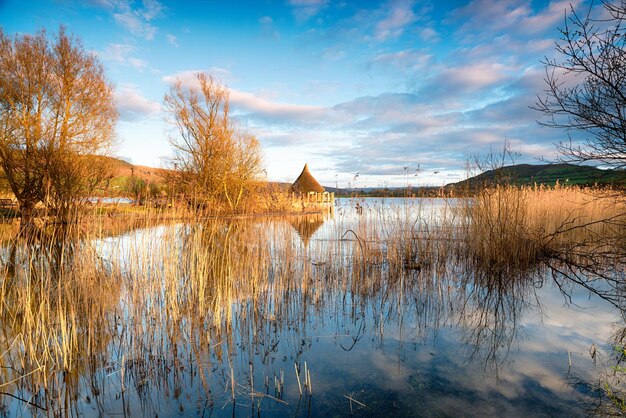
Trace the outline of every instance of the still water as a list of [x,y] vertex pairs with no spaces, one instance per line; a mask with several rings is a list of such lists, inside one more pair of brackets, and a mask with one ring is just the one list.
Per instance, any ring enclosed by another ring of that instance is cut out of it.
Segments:
[[[136,230],[91,242],[99,257],[119,266],[122,285],[109,291],[109,301],[99,309],[100,332],[90,339],[89,355],[79,356],[56,390],[62,400],[46,401],[47,389],[0,383],[0,390],[23,400],[0,395],[3,414],[10,416],[48,415],[115,416],[255,416],[278,417],[309,416],[584,416],[592,413],[601,395],[589,382],[599,382],[611,368],[614,336],[624,328],[621,312],[606,300],[542,267],[523,274],[487,275],[473,271],[466,263],[450,254],[443,263],[394,266],[392,261],[380,262],[376,251],[394,252],[393,239],[409,232],[416,239],[435,228],[454,228],[453,202],[434,199],[338,200],[334,213],[269,219],[235,228],[227,222],[211,228],[207,238],[188,225],[160,226]],[[233,263],[191,263],[190,257],[225,257]],[[198,286],[198,277],[221,277]],[[4,359],[3,368],[18,367]],[[46,411],[31,404],[47,405]]]

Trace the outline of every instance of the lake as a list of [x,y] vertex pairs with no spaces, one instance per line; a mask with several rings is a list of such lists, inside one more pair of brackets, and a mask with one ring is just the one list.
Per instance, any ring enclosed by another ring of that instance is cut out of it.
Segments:
[[[28,273],[12,272],[16,283],[28,276],[34,289],[27,298],[45,300],[50,331],[16,329],[10,308],[3,311],[0,341],[0,412],[8,417],[52,414],[84,416],[456,416],[583,416],[592,414],[603,396],[593,384],[611,377],[615,336],[625,328],[622,313],[606,295],[610,288],[601,281],[586,287],[567,278],[564,266],[545,263],[526,271],[481,272],[448,244],[458,241],[458,199],[338,199],[333,213],[276,217],[251,220],[217,220],[200,225],[181,224],[149,226],[83,242],[42,262],[30,251],[13,251],[14,266],[30,265]],[[33,272],[63,270],[69,279],[50,285],[31,281]],[[27,342],[27,332],[50,333],[44,341]],[[25,301],[21,289],[5,300]],[[36,366],[43,357],[56,359],[47,367]],[[450,242],[434,237],[443,229]],[[6,264],[11,252],[6,249],[3,258]],[[623,278],[623,270],[610,272]]]

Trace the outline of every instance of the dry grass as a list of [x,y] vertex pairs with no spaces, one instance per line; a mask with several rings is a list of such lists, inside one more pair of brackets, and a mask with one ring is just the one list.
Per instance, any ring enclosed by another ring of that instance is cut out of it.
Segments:
[[617,245],[624,237],[624,228],[626,224],[626,202],[622,196],[610,191],[602,191],[573,187],[523,187],[502,186],[483,190],[461,207],[464,242],[466,254],[485,269],[525,269],[536,265],[539,261],[584,247],[611,243]]

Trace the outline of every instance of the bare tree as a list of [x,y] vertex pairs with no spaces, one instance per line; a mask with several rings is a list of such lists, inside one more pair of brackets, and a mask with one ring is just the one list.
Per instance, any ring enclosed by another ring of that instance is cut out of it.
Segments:
[[[626,168],[626,1],[620,0],[616,2],[602,1],[603,11],[598,18],[592,17],[594,10],[591,6],[584,16],[579,15],[572,6],[565,17],[564,27],[560,29],[561,38],[556,47],[559,59],[545,59],[547,87],[543,96],[538,96],[537,102],[533,108],[543,113],[547,118],[539,124],[567,130],[569,141],[563,141],[557,145],[564,161],[577,162],[593,161],[616,168]],[[570,134],[575,131],[582,132],[585,136],[584,144],[578,146]]]
[[44,110],[50,105],[47,70],[49,59],[48,43],[43,32],[35,36],[25,35],[12,40],[0,32],[0,122],[2,126],[2,135],[0,139],[0,158],[6,178],[19,203],[23,223],[28,223],[35,205],[45,198],[45,179],[44,173],[49,163],[45,155],[45,137],[50,135],[50,128],[44,121]]
[[113,128],[117,118],[112,96],[112,88],[105,78],[104,69],[94,55],[86,52],[79,40],[67,34],[62,26],[54,41],[50,41],[43,30],[34,35],[27,34],[8,37],[0,29],[0,161],[8,182],[19,203],[23,224],[27,224],[31,219],[35,205],[44,201],[63,221],[67,221],[77,199],[92,189],[99,178],[104,178],[102,164],[106,159],[96,157],[109,148],[114,139]]
[[57,128],[56,137],[52,137],[52,164],[49,173],[51,185],[50,196],[52,206],[60,216],[66,220],[75,199],[90,193],[100,184],[109,173],[110,160],[98,156],[109,151],[114,139],[114,125],[117,119],[117,111],[113,101],[112,86],[107,82],[103,67],[93,55],[85,52],[80,41],[66,35],[61,27],[56,44],[52,47],[53,107],[56,115],[60,115],[56,121]]
[[176,171],[175,180],[179,189],[192,201],[226,206],[232,211],[238,210],[241,206],[245,193],[250,191],[255,183],[261,168],[260,147],[256,138],[238,130],[230,117],[228,89],[203,72],[196,75],[197,86],[184,86],[181,80],[176,80],[172,85],[169,93],[164,96],[164,107],[169,113],[170,121],[176,128],[178,134],[169,138],[174,150],[173,164]]

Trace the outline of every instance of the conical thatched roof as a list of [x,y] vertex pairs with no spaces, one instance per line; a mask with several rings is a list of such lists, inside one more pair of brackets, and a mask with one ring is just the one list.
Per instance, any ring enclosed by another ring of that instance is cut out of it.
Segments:
[[293,191],[303,193],[316,192],[321,193],[325,191],[324,187],[320,185],[317,181],[311,174],[308,168],[308,164],[305,164],[302,172],[293,184],[292,183],[291,190]]

